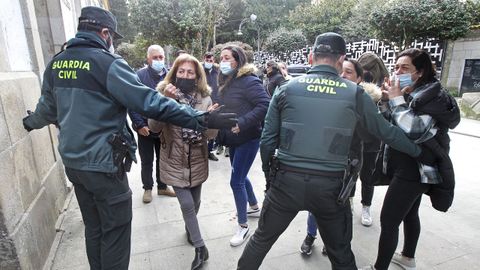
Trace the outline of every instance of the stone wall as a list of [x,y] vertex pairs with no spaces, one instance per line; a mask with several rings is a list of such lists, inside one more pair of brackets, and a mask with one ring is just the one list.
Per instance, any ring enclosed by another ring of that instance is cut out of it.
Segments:
[[447,47],[446,58],[444,68],[444,76],[442,76],[442,84],[447,86],[447,88],[452,89],[459,91],[462,79],[465,59],[480,59],[480,30],[475,30],[477,31],[473,31],[466,37],[449,43]]
[[[27,109],[34,110],[40,95],[40,75],[44,69],[44,54],[42,48],[40,29],[45,26],[37,23],[35,4],[34,0],[5,0],[0,11],[0,68],[0,216],[0,269],[41,269],[48,256],[57,232],[55,225],[64,205],[68,190],[63,166],[56,150],[57,128],[51,126],[28,133],[23,128],[22,119],[26,114]],[[48,1],[51,5],[60,4],[55,1]],[[49,28],[42,28],[43,32],[52,30]]]
[[[3,178],[0,182],[0,208],[3,217],[7,240],[14,243],[17,257],[22,269],[38,269],[38,266],[43,264],[47,256],[56,233],[55,223],[63,206],[67,193],[65,178],[62,164],[55,154],[53,142],[51,138],[57,130],[53,127],[48,127],[28,133],[23,129],[21,119],[25,114],[26,108],[34,108],[40,94],[40,87],[38,78],[33,72],[14,72],[0,75],[0,138],[0,161],[0,174]],[[1,266],[0,269],[8,269],[8,266]]]

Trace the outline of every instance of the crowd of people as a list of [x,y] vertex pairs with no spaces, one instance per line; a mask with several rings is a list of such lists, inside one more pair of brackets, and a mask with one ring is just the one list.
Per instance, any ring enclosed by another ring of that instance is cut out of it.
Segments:
[[[165,63],[165,52],[159,44],[150,45],[146,53],[146,66],[135,73],[121,57],[113,53],[113,39],[120,37],[115,17],[108,11],[97,7],[84,7],[81,12],[76,37],[67,42],[65,50],[56,55],[45,71],[41,97],[35,111],[22,120],[27,131],[53,124],[59,126],[59,149],[69,180],[73,183],[85,226],[87,255],[91,269],[129,269],[132,209],[131,194],[126,173],[135,157],[137,144],[141,161],[141,179],[144,191],[142,199],[145,204],[152,201],[154,167],[158,194],[177,197],[184,221],[187,241],[196,249],[190,269],[201,269],[210,254],[201,233],[197,215],[200,209],[202,185],[209,176],[209,161],[219,161],[213,151],[224,151],[231,164],[230,184],[239,226],[229,242],[233,248],[247,242],[236,269],[258,269],[269,250],[300,210],[308,211],[307,234],[299,249],[304,255],[309,256],[318,231],[324,245],[323,251],[335,269],[358,269],[351,248],[352,232],[352,201],[340,199],[340,193],[354,197],[356,178],[361,180],[361,225],[372,226],[371,206],[375,184],[389,184],[380,215],[381,230],[376,261],[363,269],[386,270],[392,261],[405,269],[416,269],[415,253],[420,233],[419,205],[423,194],[428,194],[435,209],[445,212],[452,203],[454,184],[453,167],[448,156],[449,144],[448,129],[454,128],[460,121],[458,106],[436,78],[435,69],[428,53],[419,49],[407,49],[399,53],[392,78],[379,57],[372,53],[365,53],[357,60],[346,58],[346,43],[341,35],[329,32],[318,35],[310,56],[312,68],[304,76],[290,77],[285,63],[266,62],[264,82],[258,77],[256,67],[248,62],[244,49],[234,45],[224,46],[218,58],[211,52],[205,53],[201,61],[184,51],[180,52],[169,69]],[[259,150],[266,182],[265,199],[259,202],[248,174]],[[89,68],[77,70],[77,80],[61,78],[57,73],[67,67],[58,62],[80,60],[89,63]],[[399,226],[403,221],[404,243],[401,253],[396,253]],[[258,217],[258,227],[250,238],[249,217]],[[136,143],[127,122],[127,112],[137,135]]]

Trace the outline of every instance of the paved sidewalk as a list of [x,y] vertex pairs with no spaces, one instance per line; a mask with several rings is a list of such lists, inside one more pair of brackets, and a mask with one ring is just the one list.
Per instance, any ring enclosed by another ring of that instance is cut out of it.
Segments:
[[480,138],[480,121],[464,118],[462,118],[458,126],[450,132],[461,134],[464,135],[474,136]]
[[[478,205],[480,198],[480,186],[475,168],[478,164],[478,155],[480,151],[480,138],[451,133],[452,145],[451,156],[455,166],[457,179],[456,196],[454,204],[448,213],[440,213],[432,208],[428,197],[424,196],[420,212],[422,224],[422,231],[417,250],[417,269],[440,269],[445,270],[480,269],[480,213]],[[137,163],[129,174],[130,183],[133,194],[132,251],[130,269],[148,270],[152,269],[189,269],[195,250],[187,243],[181,213],[177,199],[155,195],[151,204],[142,204],[143,191],[140,176],[140,167]],[[210,162],[210,177],[203,186],[202,203],[199,215],[200,228],[206,244],[210,252],[210,258],[203,269],[218,270],[234,269],[245,245],[234,248],[229,246],[229,240],[237,228],[233,196],[229,184],[230,169],[228,159],[222,156],[218,162]],[[306,234],[306,212],[300,212],[266,257],[261,269],[331,269],[328,259],[321,255],[321,241],[316,241],[317,245],[312,255],[306,258],[300,255],[299,248]],[[83,233],[84,229],[76,199],[73,195],[67,211],[60,226],[62,230],[59,245],[53,252],[54,256],[51,269],[89,269],[86,257]],[[376,187],[372,209],[374,224],[368,228],[360,225],[360,185],[358,185],[354,206],[354,234],[352,245],[358,267],[372,263],[376,256],[380,229],[379,216],[382,201],[386,187]],[[258,201],[263,201],[264,180],[258,155],[249,176],[253,182]],[[467,132],[480,135],[480,122],[463,121],[455,131]],[[248,219],[252,229],[256,228],[258,219]],[[401,248],[403,237],[401,238],[397,249]],[[401,269],[393,265],[389,269]]]

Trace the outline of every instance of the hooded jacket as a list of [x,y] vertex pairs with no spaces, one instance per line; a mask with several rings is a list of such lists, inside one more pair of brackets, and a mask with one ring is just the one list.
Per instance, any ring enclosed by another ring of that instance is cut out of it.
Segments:
[[[401,126],[412,140],[414,139],[423,145],[431,149],[437,157],[438,161],[437,165],[434,171],[428,174],[428,178],[435,180],[440,176],[441,180],[441,184],[434,184],[430,185],[430,190],[426,193],[430,195],[433,207],[440,211],[447,211],[453,201],[455,181],[452,163],[448,155],[450,139],[448,135],[448,128],[452,129],[457,126],[460,120],[460,112],[457,104],[454,98],[445,91],[438,80],[417,87],[407,98],[409,101],[409,109],[405,102],[404,97],[400,97],[400,104],[394,104],[398,101],[392,100],[389,102],[394,105],[392,115],[398,126]],[[412,158],[392,149],[390,157],[392,162],[394,171],[399,177],[408,181],[415,181],[426,176],[422,170],[417,169],[417,162]]]
[[430,196],[431,201],[434,208],[440,211],[446,212],[453,202],[455,182],[454,171],[452,162],[448,154],[450,148],[449,144],[450,140],[448,133],[448,129],[453,129],[460,123],[460,110],[454,98],[441,86],[440,82],[436,81],[426,85],[415,97],[411,102],[411,106],[414,111],[420,114],[428,114],[436,121],[437,133],[435,137],[422,144],[431,149],[438,158],[438,169],[443,181],[439,184],[435,185],[431,185],[429,191],[425,193]]
[[[162,151],[160,151],[160,177],[165,184],[181,188],[198,186],[204,182],[208,177],[209,166],[208,165],[208,144],[206,140],[216,138],[217,130],[208,129],[202,133],[202,140],[194,144],[189,144],[182,139],[182,128],[175,125],[148,119],[149,128],[153,131],[160,133]],[[210,96],[203,97],[197,91],[196,96],[197,102],[195,106],[197,110],[205,111],[213,104]],[[163,95],[166,84],[162,83],[156,88]]]
[[269,104],[269,97],[263,86],[261,81],[255,74],[255,66],[248,64],[240,68],[235,76],[229,83],[219,90],[218,100],[220,105],[225,105],[223,111],[237,113],[238,117],[238,125],[241,131],[236,135],[229,129],[223,129],[219,131],[219,144],[229,146],[238,146],[250,140],[260,138],[262,130],[262,123],[265,117]]

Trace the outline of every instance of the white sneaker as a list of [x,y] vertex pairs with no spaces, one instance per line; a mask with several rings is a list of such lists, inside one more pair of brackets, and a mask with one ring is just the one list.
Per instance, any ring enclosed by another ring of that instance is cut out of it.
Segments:
[[362,207],[361,224],[367,227],[371,226],[373,221],[370,213],[370,206],[364,206]]
[[247,210],[247,215],[248,217],[252,217],[259,218],[260,216],[261,210],[259,206],[257,209],[252,209],[254,208],[250,207]]
[[407,270],[416,270],[416,265],[415,258],[409,258],[400,253],[395,252],[391,262],[400,266],[404,269]]
[[241,245],[248,237],[249,235],[249,227],[244,228],[246,227],[239,226],[237,231],[235,235],[230,239],[230,245],[234,247]]

